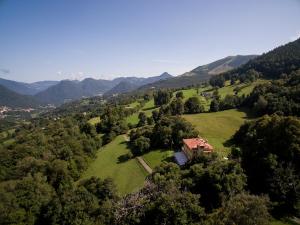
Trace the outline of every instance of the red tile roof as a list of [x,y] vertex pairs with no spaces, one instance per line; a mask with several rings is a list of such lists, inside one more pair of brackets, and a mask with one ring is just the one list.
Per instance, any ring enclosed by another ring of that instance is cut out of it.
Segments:
[[183,141],[188,147],[188,148],[192,150],[193,149],[197,149],[198,147],[199,146],[205,150],[207,150],[212,151],[213,149],[213,148],[210,144],[209,145],[207,141],[201,138],[192,138],[190,139],[183,139]]

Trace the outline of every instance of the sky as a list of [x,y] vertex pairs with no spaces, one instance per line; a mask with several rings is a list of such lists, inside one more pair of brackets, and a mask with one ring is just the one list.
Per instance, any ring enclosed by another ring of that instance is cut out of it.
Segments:
[[110,79],[121,76],[134,76],[145,77],[158,75],[166,71],[173,75],[179,75],[196,67],[230,55],[245,54],[261,54],[278,46],[294,40],[300,36],[300,0],[191,0],[25,0],[0,0],[0,77],[8,79],[26,82],[45,80],[80,79],[91,77],[99,79]]

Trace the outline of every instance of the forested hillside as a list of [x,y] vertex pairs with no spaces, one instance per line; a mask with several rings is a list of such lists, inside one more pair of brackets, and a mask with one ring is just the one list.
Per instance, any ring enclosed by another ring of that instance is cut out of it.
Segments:
[[31,96],[27,95],[22,95],[12,91],[8,89],[1,85],[0,86],[0,106],[6,106],[15,108],[16,107],[20,107],[24,108],[29,107],[36,107],[40,104],[38,100]]

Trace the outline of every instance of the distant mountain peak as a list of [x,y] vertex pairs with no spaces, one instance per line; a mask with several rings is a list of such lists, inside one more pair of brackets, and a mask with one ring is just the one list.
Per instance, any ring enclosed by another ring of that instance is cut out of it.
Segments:
[[173,76],[167,72],[163,72],[160,76],[164,76],[171,77]]

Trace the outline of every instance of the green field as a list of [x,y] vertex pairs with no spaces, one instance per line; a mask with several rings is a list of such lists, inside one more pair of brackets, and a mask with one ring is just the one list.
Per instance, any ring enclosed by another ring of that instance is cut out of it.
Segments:
[[154,99],[149,100],[151,101],[146,102],[143,108],[141,109],[144,111],[151,109],[155,107],[154,103]]
[[225,142],[229,140],[232,136],[239,128],[243,124],[245,120],[250,119],[245,111],[234,109],[231,110],[222,111],[214,113],[204,113],[187,115],[183,115],[183,118],[192,123],[200,133],[200,136],[208,140],[209,143],[213,146],[215,150],[224,155],[228,154],[229,148],[225,146]]
[[160,149],[158,150],[154,150],[147,153],[142,156],[145,161],[152,169],[156,167],[157,166],[159,166],[162,162],[166,161],[170,161],[173,159],[174,151],[170,150]]
[[238,87],[240,90],[238,93],[239,96],[245,95],[249,95],[251,93],[255,86],[268,82],[267,80],[258,80],[252,83],[246,84],[245,83],[232,85],[231,85],[227,83],[227,85],[225,87],[218,89],[219,95],[220,93],[221,98],[223,98],[227,95],[229,94],[232,95],[234,94],[234,89]]
[[134,108],[140,105],[141,104],[137,101],[136,101],[132,103],[127,105],[127,107],[132,108]]
[[126,122],[131,124],[134,125],[138,124],[139,118],[138,120],[138,116],[140,112],[144,112],[148,117],[152,115],[152,111],[155,110],[154,101],[152,98],[150,101],[146,102],[146,103],[142,109],[138,112],[131,115],[126,118]]
[[126,118],[126,122],[127,124],[130,123],[133,125],[136,125],[137,124],[139,120],[138,117],[139,113],[135,113],[127,117]]
[[97,158],[93,161],[89,167],[82,176],[82,178],[88,178],[94,176],[101,178],[111,177],[114,181],[117,186],[119,192],[123,195],[134,191],[142,187],[147,173],[141,166],[136,159],[132,159],[123,161],[119,159],[129,152],[125,141],[123,135],[120,135],[114,140],[99,150],[97,154]]
[[100,117],[93,117],[95,118],[91,118],[88,122],[92,125],[94,125],[100,122]]

